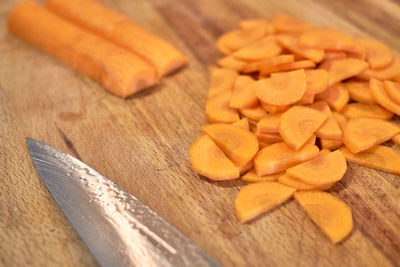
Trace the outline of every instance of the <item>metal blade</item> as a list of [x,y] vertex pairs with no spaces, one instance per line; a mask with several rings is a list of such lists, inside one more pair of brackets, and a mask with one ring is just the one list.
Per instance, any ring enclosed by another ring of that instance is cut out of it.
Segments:
[[204,251],[165,220],[122,188],[93,169],[75,158],[49,145],[29,138],[25,138],[32,158],[46,186],[64,213],[100,264],[104,266],[219,266],[219,264]]

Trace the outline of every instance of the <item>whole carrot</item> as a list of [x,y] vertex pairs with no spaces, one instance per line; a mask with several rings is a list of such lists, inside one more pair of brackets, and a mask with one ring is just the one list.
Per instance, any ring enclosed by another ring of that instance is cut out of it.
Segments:
[[119,96],[126,97],[140,90],[153,85],[157,83],[156,74],[154,68],[148,63],[129,51],[119,47],[99,37],[79,28],[56,15],[46,8],[33,1],[24,1],[13,9],[8,19],[8,25],[9,31],[30,43],[49,53],[78,71],[98,82],[111,92]]
[[126,48],[141,56],[156,68],[159,78],[183,66],[187,63],[183,55],[168,43],[143,29],[130,19],[122,14],[105,7],[93,0],[47,0],[46,5],[49,9],[61,16],[82,27],[98,34],[117,44]]

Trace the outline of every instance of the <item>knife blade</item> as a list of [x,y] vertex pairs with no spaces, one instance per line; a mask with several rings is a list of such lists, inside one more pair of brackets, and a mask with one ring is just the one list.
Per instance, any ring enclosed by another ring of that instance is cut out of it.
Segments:
[[178,230],[148,207],[125,190],[92,168],[70,155],[60,150],[42,142],[27,137],[26,141],[30,154],[39,173],[47,188],[67,218],[101,266],[219,266],[219,263]]

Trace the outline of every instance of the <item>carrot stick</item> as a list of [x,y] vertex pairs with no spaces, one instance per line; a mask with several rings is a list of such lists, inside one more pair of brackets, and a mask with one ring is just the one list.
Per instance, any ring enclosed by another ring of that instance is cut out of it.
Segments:
[[321,138],[320,139],[320,144],[323,149],[327,149],[328,150],[333,151],[339,148],[343,145],[343,141],[341,140],[332,140]]
[[331,86],[339,82],[352,77],[358,75],[368,69],[368,63],[362,60],[351,58],[346,58],[342,59],[339,59],[327,61],[322,64],[318,67],[327,71],[329,76],[328,81],[328,86]]
[[251,220],[265,212],[282,203],[289,199],[295,191],[295,189],[285,186],[276,182],[261,182],[247,185],[242,187],[238,195],[235,200],[235,204],[234,204],[237,217],[241,223],[244,223]]
[[340,83],[335,85],[327,88],[325,91],[321,93],[316,95],[315,98],[317,100],[322,100],[327,102],[330,107],[337,111],[341,111],[348,102],[349,100],[349,94],[344,85]]
[[306,32],[311,30],[314,28],[309,25],[287,14],[279,14],[275,16],[274,16],[271,21],[272,24],[275,28],[276,33],[289,34],[298,35],[304,32]]
[[300,47],[298,41],[298,37],[290,35],[277,35],[277,39],[280,44],[285,48],[292,52],[293,53],[298,55],[302,57],[313,61],[317,63],[321,62],[323,60],[324,56],[324,50],[309,48]]
[[277,113],[273,114],[267,114],[263,119],[258,122],[257,127],[258,131],[262,133],[279,133],[279,126],[280,116],[283,114],[281,113]]
[[229,69],[219,68],[211,68],[210,71],[211,80],[210,81],[210,85],[208,93],[208,99],[212,98],[221,93],[222,92],[230,92],[232,91],[238,75],[235,71]]
[[387,67],[393,60],[393,56],[391,50],[384,44],[383,43],[376,40],[366,39],[357,39],[356,42],[364,48],[366,49],[366,58],[370,65],[371,69],[381,69]]
[[305,92],[306,86],[306,79],[305,75],[304,70],[300,69],[300,70],[293,71],[274,75],[274,76],[268,79],[264,79],[257,81],[251,85],[257,97],[263,102],[274,105],[281,106],[292,104],[300,100]]
[[328,81],[328,76],[329,78],[327,71],[322,69],[309,69],[305,71],[307,83],[306,93],[311,94],[317,94],[321,93],[327,89]]
[[400,83],[398,83],[390,81],[386,80],[388,81],[384,81],[384,88],[389,97],[395,102],[400,105]]
[[297,150],[304,145],[304,144],[320,126],[324,123],[327,118],[325,114],[317,110],[308,107],[296,105],[292,107],[287,111],[283,113],[280,119],[279,128],[279,132],[285,143],[293,149]]
[[245,67],[246,63],[247,62],[237,59],[231,55],[229,55],[225,57],[218,60],[218,65],[223,68],[234,70],[239,72],[240,71]]
[[319,150],[315,145],[306,144],[297,151],[292,150],[289,146],[282,142],[280,143],[276,143],[266,147],[259,151],[254,159],[254,168],[258,176],[262,176],[271,174],[281,172],[285,170],[290,167],[305,161],[309,160],[318,156]]
[[353,51],[356,46],[354,40],[345,34],[331,28],[324,28],[322,29],[317,29],[303,33],[299,38],[299,45],[305,47],[327,50]]
[[378,80],[374,79],[370,79],[370,90],[371,94],[376,102],[377,103],[383,107],[399,116],[400,116],[400,104],[392,100],[386,92],[384,88],[384,83]]
[[270,182],[275,181],[279,178],[278,177],[282,175],[284,173],[279,173],[268,175],[262,176],[258,176],[254,170],[251,170],[248,172],[243,176],[242,177],[242,181],[250,183],[265,182]]
[[230,180],[235,179],[239,177],[239,169],[227,158],[219,147],[206,135],[202,135],[191,145],[189,155],[190,153],[190,158],[191,164],[195,172],[208,178],[214,180]]
[[244,118],[240,120],[232,123],[232,125],[239,127],[245,130],[250,131],[249,121],[248,118]]
[[79,28],[54,14],[39,4],[33,1],[24,1],[13,9],[8,19],[8,27],[10,32],[50,54],[79,72],[89,77],[103,86],[108,90],[114,94],[122,97],[126,97],[145,88],[156,84],[157,82],[155,70],[152,66],[134,54]]
[[240,109],[239,110],[240,113],[245,116],[252,120],[257,122],[264,118],[267,114],[265,110],[258,104],[255,106],[250,108]]
[[275,69],[279,66],[294,62],[294,56],[292,55],[279,55],[274,57],[273,57],[262,60],[255,62],[249,63],[244,66],[242,72],[245,73],[250,73],[258,71],[261,69],[265,70],[270,69],[271,71]]
[[393,113],[375,104],[357,103],[350,103],[343,108],[342,113],[348,118],[365,117],[381,119],[389,120],[393,117]]
[[330,109],[328,105],[325,101],[318,101],[308,107],[310,107],[320,111],[324,113],[327,117],[326,121],[315,131],[315,135],[318,137],[327,139],[341,141],[342,139],[342,133],[341,129],[332,114]]
[[400,132],[400,128],[392,123],[384,120],[371,118],[359,117],[361,118],[353,118],[348,121],[345,128],[343,132],[343,141],[346,146],[351,152],[356,153],[366,150],[374,146],[384,142],[391,139],[392,137]]
[[232,95],[230,101],[230,107],[240,109],[242,109],[254,107],[258,105],[258,99],[254,92],[250,87],[253,82],[254,84],[254,80],[248,76],[240,75],[239,75],[236,80],[233,89]]
[[327,190],[332,187],[335,183],[331,183],[326,185],[320,186],[312,185],[304,183],[291,176],[287,174],[286,174],[279,176],[278,181],[280,183],[290,187],[301,191],[304,190],[311,190],[316,189],[323,190]]
[[234,109],[230,108],[229,104],[231,97],[232,92],[228,91],[223,91],[218,94],[207,100],[206,107],[206,117],[209,123],[221,123],[219,122],[227,123],[231,123],[239,120],[240,118],[238,112]]
[[232,54],[234,58],[239,59],[237,60],[247,61],[251,62],[258,61],[277,56],[281,53],[282,49],[280,45],[276,41],[274,36],[267,36],[262,39],[240,49]]
[[160,38],[146,31],[126,16],[108,8],[93,0],[46,0],[46,5],[50,10],[74,23],[79,26],[100,35],[108,40],[129,50],[142,57],[155,67],[160,78],[173,71],[186,65],[187,61],[181,53],[168,43]]
[[312,221],[316,224],[333,243],[338,243],[348,236],[352,230],[353,226],[352,212],[349,206],[338,198],[328,193],[320,191],[303,191],[294,193],[295,199],[310,217]]
[[370,104],[374,104],[376,103],[370,91],[368,82],[347,82],[342,84],[347,88],[351,99],[360,102]]
[[323,61],[327,61],[337,59],[342,59],[347,57],[347,56],[346,52],[341,51],[329,50],[325,50],[324,57]]
[[269,144],[281,142],[283,141],[279,133],[262,133],[258,131],[256,131],[255,134],[259,142],[261,142]]
[[357,78],[366,79],[372,79],[372,78],[380,80],[390,80],[400,75],[400,59],[398,58],[394,58],[393,62],[385,68],[381,69],[372,70],[370,69],[365,70],[364,72],[357,76]]

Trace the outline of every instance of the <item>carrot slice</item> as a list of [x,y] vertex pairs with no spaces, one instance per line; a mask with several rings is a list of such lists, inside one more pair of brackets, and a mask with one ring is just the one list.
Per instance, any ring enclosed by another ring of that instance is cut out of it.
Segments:
[[328,118],[325,114],[317,110],[308,107],[295,105],[289,109],[289,110],[282,114],[279,125],[279,132],[285,143],[289,145],[292,149],[297,150],[300,148],[325,121]]
[[305,144],[310,144],[315,145],[316,141],[316,135],[313,134],[306,142]]
[[277,42],[273,36],[267,36],[262,39],[251,44],[233,53],[233,55],[236,59],[240,60],[253,62],[254,61],[258,61],[276,56],[280,54],[282,50],[281,46]]
[[317,94],[321,93],[327,89],[328,81],[328,73],[326,70],[320,69],[309,69],[305,71],[307,83],[306,93],[311,94]]
[[345,147],[341,147],[340,149],[343,154],[348,161],[371,168],[380,170],[400,175],[400,153],[393,149],[386,146],[378,145],[359,153],[354,154],[350,150]]
[[252,133],[248,131],[233,125],[225,124],[212,124],[201,127],[203,134],[207,134],[221,149],[227,156],[231,160],[240,168],[242,168],[251,161],[258,151],[259,145],[256,136]]
[[400,104],[397,103],[392,100],[386,92],[384,88],[384,83],[380,81],[375,79],[371,79],[369,84],[370,86],[370,91],[372,95],[376,102],[377,103],[385,108],[399,116],[400,116]]
[[303,33],[299,38],[299,42],[300,46],[326,50],[334,50],[353,51],[356,45],[353,39],[347,35],[334,29],[330,28],[325,28],[321,29],[317,29]]
[[288,105],[296,102],[300,100],[305,92],[306,86],[306,79],[305,74],[303,69],[293,71],[274,75],[274,76],[268,79],[263,79],[255,82],[251,85],[257,97],[262,101],[269,104],[280,106]]
[[295,189],[285,186],[276,182],[260,182],[242,187],[238,195],[235,200],[235,204],[234,204],[237,217],[242,224],[256,217],[289,199],[295,191]]
[[336,182],[342,179],[347,169],[346,161],[342,153],[338,150],[325,154],[318,157],[295,166],[287,169],[286,172],[289,175],[307,184],[321,186],[335,182]]
[[274,29],[273,25],[264,19],[246,19],[248,20],[244,20],[240,21],[239,26],[242,29],[246,29],[260,27],[264,27],[268,28],[267,32],[271,34],[274,33],[275,29]]
[[343,141],[346,146],[351,152],[356,153],[360,152],[391,139],[395,135],[400,132],[400,128],[392,123],[384,120],[371,118],[366,118],[363,117],[359,118],[353,118],[348,121],[345,128],[343,132]]
[[238,74],[234,71],[229,69],[219,68],[211,68],[210,70],[210,74],[211,78],[210,85],[208,93],[208,97],[209,99],[214,97],[222,92],[231,92],[238,76]]
[[147,62],[134,54],[111,43],[89,32],[85,31],[73,24],[56,15],[41,5],[33,1],[24,1],[13,9],[10,14],[8,20],[8,28],[10,32],[50,54],[71,67],[102,85],[109,91],[114,94],[121,97],[126,97],[146,88],[157,84],[156,70]]
[[327,89],[323,92],[315,96],[316,100],[323,100],[327,102],[330,107],[337,111],[341,111],[346,104],[348,103],[349,99],[349,94],[344,85],[340,83],[332,86]]
[[191,164],[195,172],[208,178],[214,180],[230,180],[235,179],[239,177],[239,169],[234,165],[232,161],[227,158],[219,147],[206,135],[202,135],[191,145],[190,150],[190,158]]
[[348,205],[338,198],[328,193],[320,191],[303,191],[294,193],[295,199],[306,212],[314,223],[318,226],[333,243],[338,243],[348,236],[352,230],[353,226],[352,212]]
[[275,69],[279,66],[294,62],[294,56],[292,55],[280,55],[273,57],[269,58],[256,62],[249,63],[244,66],[242,72],[245,73],[250,73],[255,72],[260,70],[261,68],[265,70],[270,69],[271,71]]
[[372,70],[370,69],[365,70],[364,72],[357,76],[358,78],[365,79],[370,79],[374,78],[380,80],[390,80],[400,75],[400,59],[398,58],[394,58],[393,62],[385,68],[381,69]]
[[322,61],[324,57],[324,50],[309,48],[300,47],[298,41],[298,37],[290,35],[278,35],[277,38],[278,42],[285,48],[293,53],[317,63]]
[[287,14],[279,14],[275,16],[274,16],[271,21],[272,24],[275,28],[275,32],[277,33],[290,34],[296,35],[309,31],[313,29],[313,27]]
[[233,89],[232,95],[230,101],[230,107],[235,108],[241,109],[250,108],[256,106],[258,103],[258,99],[254,92],[251,88],[250,86],[254,81],[253,79],[248,76],[240,75],[239,75],[236,80]]
[[249,108],[244,109],[240,109],[239,112],[243,115],[254,121],[258,121],[257,122],[264,118],[267,114],[265,110],[260,105],[256,105],[256,106]]
[[283,141],[279,133],[263,133],[256,131],[255,134],[259,142],[261,142],[269,144],[281,142]]
[[333,111],[332,114],[335,119],[338,122],[340,129],[341,127],[342,133],[344,129],[348,120],[342,113],[339,113],[335,111]]
[[238,72],[242,70],[246,64],[246,62],[241,60],[237,59],[231,55],[229,55],[227,56],[222,58],[217,61],[218,65],[223,68],[238,71]]
[[393,56],[391,51],[389,47],[388,47],[384,44],[383,43],[376,40],[366,39],[357,39],[356,42],[360,45],[366,49],[366,60],[369,62],[371,69],[379,69],[387,67],[392,61],[393,60]]
[[327,149],[328,150],[333,151],[339,148],[343,145],[343,141],[341,140],[332,140],[321,138],[320,140],[320,144],[323,149]]
[[315,96],[314,94],[310,94],[306,92],[305,92],[303,96],[296,104],[312,104],[314,102]]
[[357,103],[350,103],[343,108],[342,113],[348,118],[365,117],[381,119],[389,120],[393,117],[393,113],[389,111],[388,111],[380,106],[375,104]]
[[319,150],[317,146],[309,144],[306,144],[297,151],[292,150],[287,144],[282,142],[280,143],[276,143],[266,147],[259,151],[254,159],[254,168],[258,176],[262,176],[275,173],[281,172],[285,170],[290,167],[300,163],[314,158],[318,156]]
[[273,105],[265,103],[261,101],[260,102],[261,105],[268,113],[273,114],[280,112],[283,112],[289,109],[290,107],[290,105],[280,106]]
[[243,118],[240,120],[232,123],[231,125],[233,125],[237,127],[239,127],[245,130],[250,131],[249,121],[248,118]]
[[[170,44],[158,37],[150,33],[135,23],[128,17],[104,6],[96,1],[88,0],[46,0],[46,7],[50,10],[83,28],[91,31],[133,52],[146,60],[154,66],[160,78],[187,64],[187,62],[183,55]],[[64,34],[64,31],[57,29],[60,32]]]
[[315,62],[314,62],[310,60],[299,60],[301,61],[297,61],[285,64],[278,65],[271,68],[267,67],[266,69],[264,64],[259,66],[259,70],[261,75],[274,74],[279,74],[273,72],[281,72],[295,70],[305,69],[309,68],[313,68],[316,66]]
[[319,68],[327,70],[329,76],[328,81],[328,86],[334,85],[339,82],[357,75],[363,72],[368,69],[368,63],[362,60],[351,58],[347,58],[343,59],[339,59],[327,61],[321,64]]
[[279,178],[278,177],[282,175],[284,173],[279,173],[268,175],[262,176],[258,176],[254,170],[251,170],[248,172],[243,176],[242,177],[242,181],[250,183],[263,182],[270,182],[275,181]]
[[400,134],[396,134],[398,135],[393,136],[391,140],[394,144],[399,145],[400,145]]
[[231,91],[226,91],[221,93],[207,100],[206,109],[206,116],[207,120],[211,123],[220,123],[218,122],[231,123],[237,121],[240,119],[238,112],[234,109],[230,108],[229,104],[231,97]]
[[294,188],[298,190],[311,190],[316,189],[323,190],[327,190],[332,187],[335,183],[334,182],[326,185],[321,186],[311,185],[304,183],[291,176],[287,174],[286,174],[279,176],[278,181],[280,183],[290,187]]
[[273,114],[267,114],[263,119],[258,122],[257,127],[258,131],[262,133],[279,133],[279,123],[282,113],[277,113]]
[[347,83],[343,83],[349,92],[350,98],[356,101],[369,104],[374,104],[376,103],[372,95],[371,94],[369,87],[369,83],[365,82],[345,82]]
[[347,56],[346,52],[341,51],[329,50],[325,50],[324,57],[323,61],[327,61],[337,59],[342,59],[347,57]]
[[330,109],[328,105],[325,101],[318,101],[308,107],[310,107],[320,111],[324,113],[327,117],[326,121],[315,131],[315,135],[318,137],[327,139],[332,140],[338,140],[338,141],[342,140],[342,131],[334,117],[333,117]]
[[384,88],[389,97],[395,102],[400,105],[400,83],[398,83],[390,81],[384,81]]

